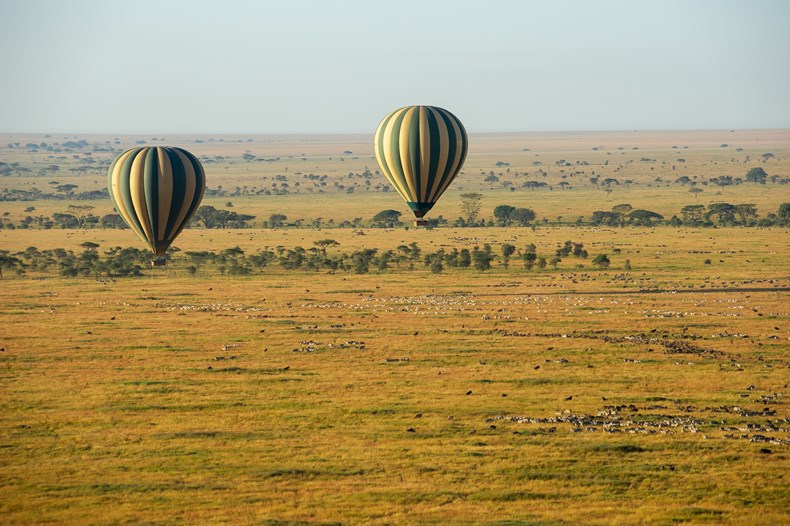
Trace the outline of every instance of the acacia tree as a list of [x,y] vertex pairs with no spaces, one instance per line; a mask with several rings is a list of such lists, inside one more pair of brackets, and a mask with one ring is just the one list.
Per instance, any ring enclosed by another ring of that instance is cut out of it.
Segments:
[[397,224],[402,213],[396,210],[388,209],[380,212],[375,215],[372,220],[373,225],[379,227],[391,228],[397,225]]
[[508,205],[498,205],[494,210],[494,217],[499,221],[502,226],[509,226],[512,219],[512,215],[515,210],[515,207]]
[[463,217],[467,224],[471,224],[475,222],[480,211],[481,207],[481,202],[483,195],[479,193],[465,193],[460,196],[462,200],[461,206]]
[[92,210],[96,207],[89,205],[69,205],[68,208],[68,212],[76,218],[78,223],[78,227],[81,228],[85,225],[89,217],[92,217]]
[[287,216],[283,214],[271,214],[269,220],[269,227],[274,228],[282,227],[287,219]]
[[686,205],[681,210],[682,219],[684,224],[689,224],[693,225],[704,221],[705,217],[705,205]]
[[746,181],[753,182],[761,184],[765,184],[767,179],[768,175],[762,167],[756,167],[749,170],[746,175]]
[[530,222],[535,220],[536,216],[535,212],[528,208],[516,208],[511,215],[511,219],[520,226],[528,226]]
[[722,225],[730,224],[735,222],[735,215],[736,209],[732,204],[726,203],[713,203],[708,206],[708,210],[706,217],[709,221],[712,216],[716,216],[719,224]]
[[749,223],[750,219],[753,219],[757,217],[757,208],[755,204],[736,204],[735,207],[735,213],[739,216],[741,224],[746,227]]

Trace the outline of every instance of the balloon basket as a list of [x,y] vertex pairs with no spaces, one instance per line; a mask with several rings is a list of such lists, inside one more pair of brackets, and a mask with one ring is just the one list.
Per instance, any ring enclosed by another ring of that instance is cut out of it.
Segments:
[[425,227],[429,226],[429,222],[427,220],[421,219],[417,219],[415,220],[414,221],[414,226],[417,227]]
[[151,261],[151,266],[153,267],[157,267],[166,266],[167,261],[163,258],[158,258]]

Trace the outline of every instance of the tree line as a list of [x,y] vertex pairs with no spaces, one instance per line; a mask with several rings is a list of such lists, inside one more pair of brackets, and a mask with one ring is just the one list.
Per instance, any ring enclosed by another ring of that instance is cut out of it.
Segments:
[[[557,269],[564,260],[574,261],[574,266],[585,266],[579,262],[590,258],[582,242],[567,241],[552,253],[540,254],[533,243],[520,248],[508,243],[499,244],[496,248],[490,244],[468,248],[441,249],[431,252],[425,251],[415,242],[388,250],[365,248],[348,251],[338,250],[339,243],[331,239],[316,240],[311,247],[268,247],[249,253],[237,246],[217,251],[182,251],[172,246],[166,257],[170,265],[193,275],[201,271],[232,275],[249,275],[269,270],[336,273],[342,272],[359,274],[426,270],[437,274],[449,269],[471,269],[480,272],[491,270],[495,265],[505,269],[517,266],[525,271]],[[97,243],[84,242],[81,253],[60,248],[43,250],[33,247],[14,253],[0,249],[0,273],[12,271],[19,275],[29,273],[56,273],[65,277],[92,277],[99,278],[136,277],[150,271],[151,254],[147,251],[131,248],[114,247],[102,251]],[[598,254],[589,261],[594,268],[608,268],[611,263],[608,254]],[[624,260],[623,269],[631,269],[629,260]]]
[[[747,203],[735,204],[720,202],[706,205],[698,204],[687,205],[669,219],[653,211],[633,208],[630,204],[619,204],[606,211],[594,211],[587,222],[581,215],[574,224],[614,227],[639,226],[651,227],[658,225],[708,227],[750,226],[766,227],[790,225],[790,203],[782,203],[777,210],[760,217],[756,205]],[[209,205],[201,205],[190,222],[189,228],[232,229],[261,227],[266,228],[396,228],[408,226],[408,222],[401,221],[403,215],[399,210],[388,209],[379,212],[367,221],[360,217],[341,221],[319,218],[290,220],[284,213],[274,213],[264,220],[255,222],[257,216],[219,208]],[[24,210],[29,214],[16,223],[9,218],[9,211],[0,218],[0,229],[77,229],[96,228],[121,229],[129,228],[118,213],[106,214],[100,217],[93,214],[94,205],[69,205],[64,212],[55,213],[51,216],[33,215],[36,209],[32,206]],[[461,208],[463,215],[451,222],[440,215],[427,220],[427,227],[451,226],[460,228],[475,227],[508,227],[513,226],[528,227],[536,224],[536,214],[532,209],[502,204],[494,208],[492,218],[479,218],[482,194],[462,194]],[[544,218],[541,223],[548,224],[548,219]],[[227,208],[234,205],[230,202],[226,202]]]

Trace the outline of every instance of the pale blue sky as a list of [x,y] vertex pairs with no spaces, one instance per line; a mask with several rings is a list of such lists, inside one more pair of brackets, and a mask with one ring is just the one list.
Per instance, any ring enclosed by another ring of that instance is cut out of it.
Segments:
[[789,128],[790,119],[790,0],[429,1],[185,0],[0,0],[0,132],[147,133],[291,133],[373,132],[380,119],[391,110],[411,103],[443,106],[460,117],[470,132],[645,129]]

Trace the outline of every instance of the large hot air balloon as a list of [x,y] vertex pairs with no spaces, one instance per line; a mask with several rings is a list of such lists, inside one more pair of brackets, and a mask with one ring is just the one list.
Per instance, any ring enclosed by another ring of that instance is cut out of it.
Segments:
[[419,220],[430,210],[460,171],[467,155],[468,141],[465,129],[456,116],[444,109],[432,106],[408,106],[393,111],[382,120],[375,133],[374,144],[375,155],[383,173],[409,206]]
[[142,147],[128,150],[116,158],[110,166],[108,174],[108,190],[116,208],[123,219],[130,226],[157,258],[161,258],[195,213],[202,199],[205,189],[205,174],[201,164],[195,156],[185,150],[175,147]]

